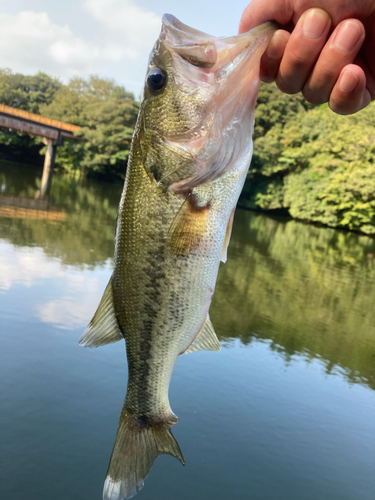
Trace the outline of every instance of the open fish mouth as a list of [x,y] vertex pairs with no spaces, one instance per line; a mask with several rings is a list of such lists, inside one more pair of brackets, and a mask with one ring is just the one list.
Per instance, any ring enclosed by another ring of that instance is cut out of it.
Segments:
[[230,37],[213,37],[185,25],[169,13],[163,16],[163,23],[160,40],[172,56],[173,78],[175,84],[185,96],[196,96],[207,103],[199,120],[195,121],[189,129],[171,136],[165,135],[164,140],[168,146],[191,158],[190,177],[171,183],[170,188],[176,192],[187,191],[206,182],[212,181],[233,168],[253,129],[253,112],[259,84],[259,61],[273,33],[277,28],[276,23],[266,23],[246,33]]
[[[188,26],[184,24],[171,14],[165,14],[162,19],[162,24],[161,38],[169,48],[178,53],[192,64],[207,69],[213,68],[220,69],[234,62],[235,58],[250,48],[254,61],[253,67],[258,61],[265,48],[254,43],[262,37],[266,38],[268,43],[270,33],[272,34],[277,28],[277,24],[273,22],[267,22],[245,33],[229,37],[214,37]],[[251,66],[247,71],[251,71]],[[258,59],[255,55],[259,55]]]

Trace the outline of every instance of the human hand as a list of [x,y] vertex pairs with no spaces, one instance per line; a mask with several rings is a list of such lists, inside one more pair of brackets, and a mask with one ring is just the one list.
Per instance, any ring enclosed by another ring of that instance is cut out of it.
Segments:
[[252,0],[243,13],[240,24],[239,32],[243,33],[268,20],[276,20],[283,29],[276,31],[261,61],[260,74],[262,81],[269,82],[276,80],[277,85],[283,92],[291,94],[301,91],[307,101],[317,105],[328,101],[332,110],[340,114],[351,114],[363,109],[375,98],[375,0],[313,0]]

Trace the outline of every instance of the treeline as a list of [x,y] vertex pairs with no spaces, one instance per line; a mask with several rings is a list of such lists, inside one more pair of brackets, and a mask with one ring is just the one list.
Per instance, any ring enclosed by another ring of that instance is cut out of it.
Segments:
[[[126,92],[124,87],[116,85],[114,81],[93,76],[88,79],[72,78],[67,86],[43,73],[32,76],[14,74],[8,70],[0,70],[0,103],[77,125],[83,127],[80,133],[84,141],[65,141],[64,145],[57,148],[56,165],[59,170],[70,172],[79,171],[90,177],[100,177],[109,180],[124,179],[131,140],[138,112],[139,106],[132,93]],[[0,156],[5,159],[26,163],[40,163],[44,150],[41,138],[29,136],[18,132],[0,129]]]
[[[315,107],[306,102],[301,95],[288,96],[282,93],[273,85],[261,85],[255,114],[254,155],[240,203],[243,207],[267,211],[281,210],[295,218],[358,231],[368,234],[375,234],[375,128],[374,104],[352,116],[340,116],[332,113],[326,105]],[[112,81],[92,76],[88,80],[73,78],[67,86],[43,73],[33,76],[14,74],[8,70],[0,70],[0,103],[15,107],[81,126],[84,141],[67,141],[57,150],[56,167],[63,171],[79,171],[87,176],[115,180],[124,178],[131,140],[139,107],[133,95]],[[0,129],[0,158],[26,163],[41,163],[44,150],[41,138]]]
[[325,105],[315,107],[306,103],[301,95],[290,96],[283,94],[273,85],[262,85],[255,114],[254,155],[240,204],[249,208],[263,210],[286,210],[294,218],[321,223],[333,227],[347,228],[369,234],[375,234],[375,105],[371,104],[364,110],[351,116],[340,116],[334,113]]

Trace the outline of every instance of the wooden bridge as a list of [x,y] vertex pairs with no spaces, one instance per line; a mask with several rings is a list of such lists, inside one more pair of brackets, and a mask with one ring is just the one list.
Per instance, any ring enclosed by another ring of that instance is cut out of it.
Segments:
[[55,161],[56,149],[58,145],[62,145],[65,138],[76,140],[80,139],[79,135],[75,135],[81,128],[81,127],[18,109],[4,105],[0,105],[0,126],[13,130],[15,130],[33,135],[42,136],[47,147],[45,158],[40,196],[43,197],[51,187]]

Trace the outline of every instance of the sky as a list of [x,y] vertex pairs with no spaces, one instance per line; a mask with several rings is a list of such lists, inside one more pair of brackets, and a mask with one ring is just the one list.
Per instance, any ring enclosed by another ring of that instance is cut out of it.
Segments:
[[0,68],[8,68],[15,72],[32,75],[41,71],[58,78],[64,83],[68,83],[70,78],[77,76],[85,78],[92,74],[111,79],[133,93],[137,99],[142,91],[149,53],[160,31],[161,19],[164,13],[171,13],[186,24],[215,36],[228,36],[236,34],[241,15],[247,4],[246,0],[231,0],[226,2],[221,0],[197,0],[183,1],[159,0],[155,2],[147,0],[0,0]]

